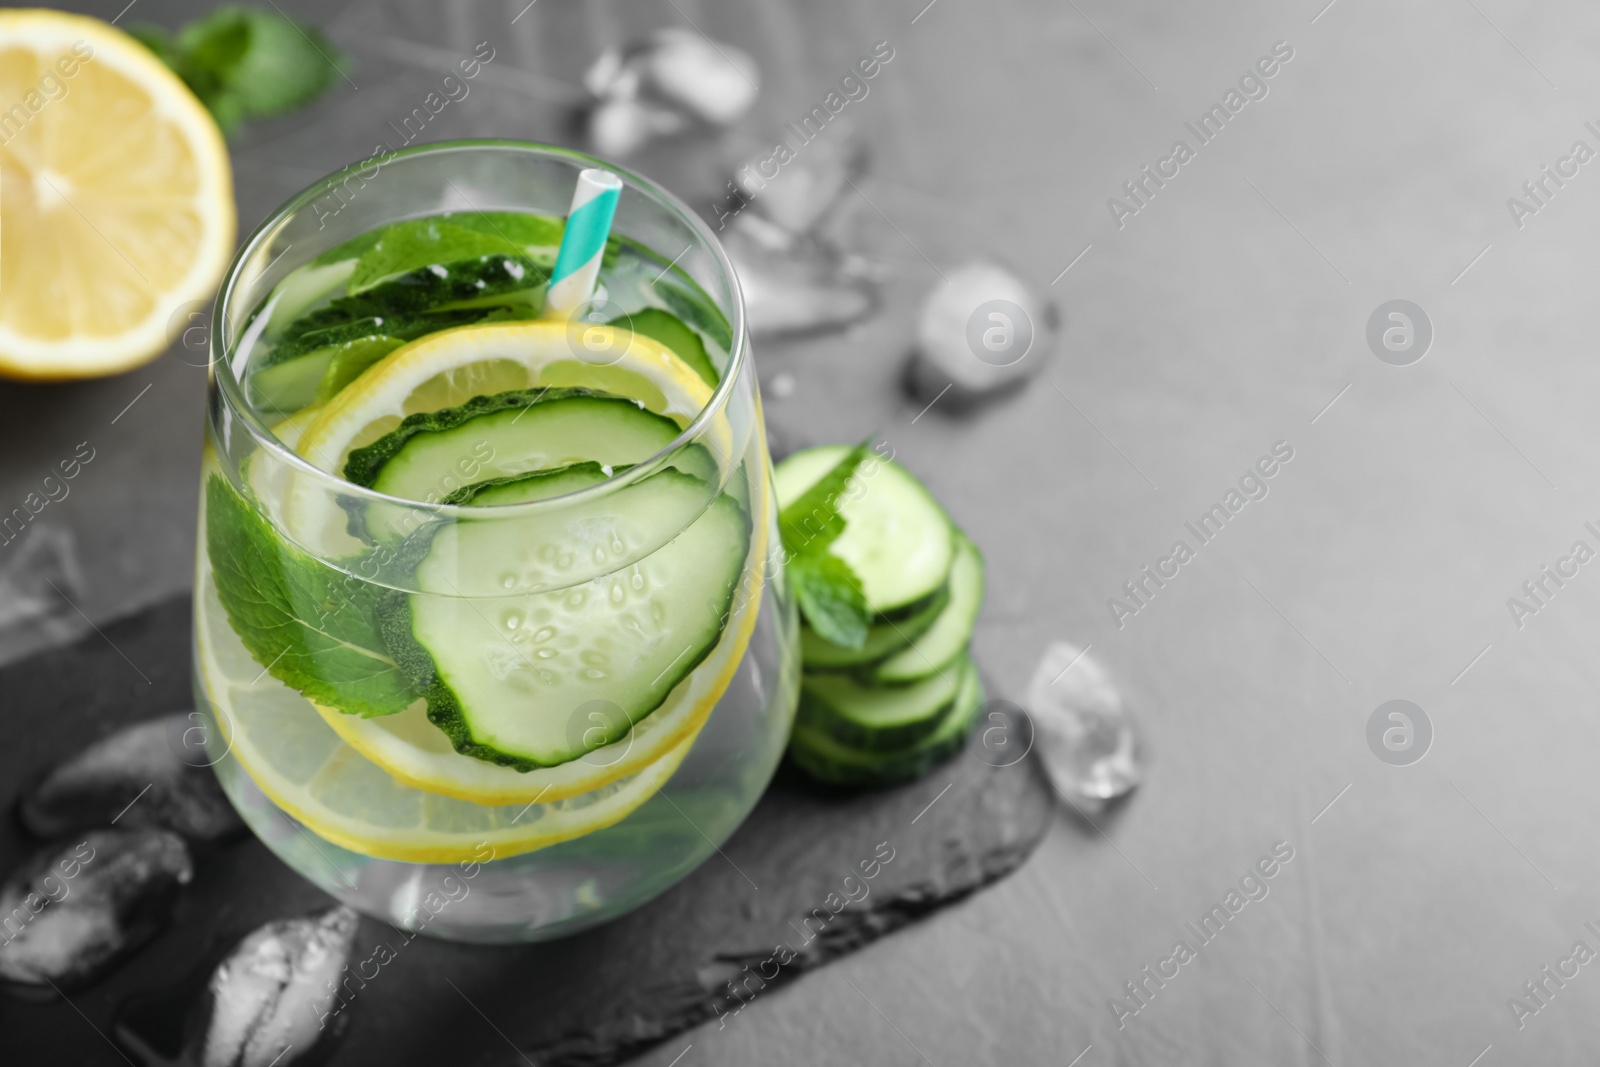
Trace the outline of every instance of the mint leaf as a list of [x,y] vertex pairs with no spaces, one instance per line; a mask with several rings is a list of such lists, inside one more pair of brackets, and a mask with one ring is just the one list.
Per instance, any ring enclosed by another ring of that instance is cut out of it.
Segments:
[[430,267],[495,255],[516,256],[523,252],[522,247],[496,233],[473,229],[434,217],[407,221],[387,227],[376,242],[360,256],[348,284],[348,292],[353,296],[385,280],[397,275],[426,270]]
[[399,713],[418,697],[389,653],[381,635],[377,610],[386,590],[326,566],[282,541],[260,514],[220,475],[211,475],[206,481],[206,548],[220,600],[232,626],[249,652],[272,676],[316,702],[366,717]]
[[779,517],[780,532],[784,549],[793,557],[808,552],[822,552],[845,530],[845,521],[839,510],[839,498],[853,474],[869,454],[864,441],[849,452],[799,497],[781,510]]
[[423,313],[373,315],[347,320],[339,319],[328,322],[295,323],[296,333],[281,340],[252,367],[253,372],[330,347],[372,337],[387,336],[410,340],[441,330],[480,322],[497,317],[492,312],[505,309],[481,308]]
[[135,24],[128,28],[129,34],[153,53],[169,68],[175,68],[182,58],[181,51],[170,33],[163,28],[148,24]]
[[867,441],[855,447],[779,514],[780,533],[800,610],[814,630],[828,642],[847,648],[861,648],[872,618],[859,579],[847,562],[828,553],[828,548],[844,531],[847,524],[841,512],[841,497],[855,471],[868,456]]
[[826,641],[845,648],[857,649],[864,645],[872,616],[853,569],[844,561],[825,552],[803,555],[791,564],[788,571],[801,610],[813,630]]
[[543,306],[543,291],[548,275],[544,268],[525,256],[497,254],[462,261],[434,264],[388,278],[352,296],[340,297],[282,327],[271,350],[257,360],[257,367],[273,365],[325,347],[380,334],[407,341],[442,329],[484,321],[536,317]]
[[280,114],[308,104],[322,94],[339,74],[338,51],[317,29],[299,24],[275,12],[242,7],[217,9],[206,21],[186,27],[178,36],[194,56],[215,33],[203,28],[221,22],[223,34],[233,35],[237,26],[244,32],[244,48],[219,73],[248,116],[265,117]]
[[558,249],[564,233],[565,222],[564,218],[509,211],[474,211],[448,214],[445,218],[453,225],[502,238],[524,249]]
[[132,34],[176,72],[209,110],[225,133],[232,133],[245,119],[274,116],[302,106],[320,96],[344,67],[343,55],[321,32],[276,12],[239,5],[224,5],[203,19],[184,25],[176,34],[148,25],[135,27]]

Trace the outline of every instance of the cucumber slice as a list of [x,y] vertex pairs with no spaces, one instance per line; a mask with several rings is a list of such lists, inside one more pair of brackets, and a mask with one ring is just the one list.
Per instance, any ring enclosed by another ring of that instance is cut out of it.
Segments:
[[441,502],[452,505],[490,506],[521,503],[564,495],[608,480],[624,467],[608,471],[599,463],[585,462],[554,469],[476,483],[450,494]]
[[950,577],[948,602],[929,627],[907,647],[878,664],[871,672],[872,681],[878,684],[901,684],[915,681],[940,672],[967,649],[984,596],[984,562],[976,546],[958,530],[956,555]]
[[703,341],[697,333],[675,316],[656,308],[648,308],[612,320],[609,325],[617,326],[659,342],[677,355],[709,386],[716,387],[720,380],[720,375],[710,360]]
[[384,335],[367,338],[340,346],[335,349],[326,371],[317,387],[315,401],[320,404],[330,400],[369,368],[405,342],[398,338]]
[[911,747],[937,729],[961,688],[966,671],[958,669],[936,674],[906,686],[871,687],[841,675],[809,675],[802,681],[802,696],[796,720],[797,724],[827,736],[841,744],[863,752],[890,751]]
[[961,751],[983,707],[983,689],[975,666],[968,658],[963,665],[963,677],[958,695],[946,711],[937,728],[911,747],[891,752],[864,752],[841,744],[823,733],[801,725],[795,727],[789,747],[790,758],[798,767],[817,780],[835,785],[858,787],[884,787],[914,780]]
[[836,645],[824,639],[807,626],[801,628],[802,661],[807,671],[822,672],[855,670],[872,666],[906,648],[936,622],[948,600],[948,591],[942,589],[922,611],[903,620],[880,621],[871,626],[863,646],[856,650]]
[[[614,469],[648,460],[670,446],[680,432],[677,422],[641,408],[636,402],[582,388],[522,390],[475,398],[460,406],[407,416],[397,429],[370,445],[350,452],[344,471],[347,480],[403,499],[437,502],[467,484],[497,481],[590,460]],[[405,508],[372,504],[362,512],[367,533],[380,540],[389,540],[409,522]],[[718,467],[706,450],[695,445],[677,456],[673,466],[706,481],[715,481]]]
[[[839,514],[846,520],[846,528],[827,550],[847,562],[860,580],[870,611],[896,618],[919,609],[946,584],[953,558],[953,528],[943,509],[914,477],[892,460],[871,456],[859,467],[840,496]],[[849,446],[824,446],[795,453],[778,465],[774,474],[781,508],[794,501],[849,453]]]
[[353,257],[335,259],[325,263],[319,260],[293,271],[282,280],[275,289],[271,301],[271,317],[265,329],[265,336],[270,339],[280,336],[310,308],[337,291],[342,292],[357,263]]
[[[751,531],[748,515],[731,497],[721,493],[705,508],[709,487],[698,479],[669,468],[594,503],[584,525],[594,528],[595,550],[629,527],[647,529],[699,513],[675,539],[632,565],[585,583],[540,594],[471,599],[473,590],[515,588],[520,570],[551,571],[588,554],[589,544],[527,537],[521,523],[466,519],[436,531],[415,576],[422,594],[393,594],[383,608],[384,636],[393,656],[426,696],[429,717],[464,755],[522,769],[563,764],[619,738],[657,707],[716,645],[725,624],[748,553]],[[515,482],[492,491],[515,498]],[[525,483],[535,495],[546,488],[533,478]]]
[[[299,357],[253,369],[248,378],[253,403],[260,408],[287,416],[313,404],[320,385],[336,354],[345,344],[333,344],[312,351]],[[361,345],[371,338],[362,338],[344,343],[350,345]]]

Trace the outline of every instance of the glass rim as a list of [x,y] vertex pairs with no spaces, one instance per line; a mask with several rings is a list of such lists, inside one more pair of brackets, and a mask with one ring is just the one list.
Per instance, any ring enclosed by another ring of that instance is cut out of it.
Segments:
[[[242,243],[228,267],[211,309],[209,369],[223,402],[246,429],[255,444],[295,470],[326,484],[330,492],[366,501],[426,511],[442,518],[469,514],[481,518],[489,514],[523,515],[609,494],[665,468],[676,454],[706,436],[711,423],[727,406],[748,356],[744,301],[739,279],[726,252],[706,223],[676,195],[630,169],[578,150],[517,139],[481,138],[432,142],[391,151],[382,161],[386,164],[400,158],[464,150],[503,150],[565,160],[578,169],[594,166],[611,170],[638,191],[668,209],[706,246],[727,283],[733,306],[729,321],[731,336],[728,364],[710,398],[672,441],[656,454],[597,484],[552,497],[521,503],[486,505],[432,503],[394,496],[357,484],[313,464],[282,443],[245,400],[241,384],[228,357],[223,331],[246,265],[292,216],[313,204],[342,179],[351,167],[371,160],[358,160],[332,172],[295,194],[267,216]],[[730,476],[738,460],[737,449],[728,470],[718,470],[723,477]]]

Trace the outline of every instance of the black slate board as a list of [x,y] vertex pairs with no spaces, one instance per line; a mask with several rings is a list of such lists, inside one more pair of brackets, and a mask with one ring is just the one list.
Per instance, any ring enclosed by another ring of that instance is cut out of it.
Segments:
[[[661,898],[607,926],[547,944],[488,948],[405,938],[381,923],[364,919],[353,958],[365,958],[384,940],[398,955],[350,1002],[347,1029],[330,1062],[336,1065],[422,1063],[482,1064],[597,1065],[618,1062],[701,1022],[734,1013],[790,980],[959,899],[1018,868],[1041,839],[1054,800],[1033,757],[1004,768],[977,758],[977,738],[967,752],[909,787],[861,796],[821,792],[785,768],[751,817],[717,855]],[[199,870],[166,933],[107,978],[64,1003],[30,1004],[0,1001],[0,1061],[17,1062],[123,1063],[110,1038],[117,1011],[133,998],[198,977],[245,932],[262,922],[327,906],[328,900],[250,837],[199,854]],[[0,800],[13,809],[16,796],[41,771],[83,743],[128,723],[190,706],[188,600],[176,599],[103,628],[82,642],[0,669]],[[0,824],[0,871],[8,871],[37,846],[9,817]]]

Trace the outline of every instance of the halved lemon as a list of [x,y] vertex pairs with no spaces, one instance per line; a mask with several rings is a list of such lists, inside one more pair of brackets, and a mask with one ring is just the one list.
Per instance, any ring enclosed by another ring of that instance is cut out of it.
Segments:
[[151,359],[168,346],[172,319],[185,303],[210,296],[233,251],[236,224],[229,161],[221,134],[210,116],[179,78],[134,39],[100,20],[44,10],[0,11],[0,127],[0,375],[46,381],[118,373]]
[[531,851],[588,834],[620,821],[650,798],[670,778],[695,742],[692,734],[635,773],[585,793],[558,800],[487,806],[411,788],[349,746],[332,730],[309,701],[260,669],[233,633],[206,568],[200,568],[196,644],[202,686],[216,717],[223,743],[257,787],[282,810],[328,842],[364,855],[407,862],[448,864],[484,858],[485,845],[499,858]]

